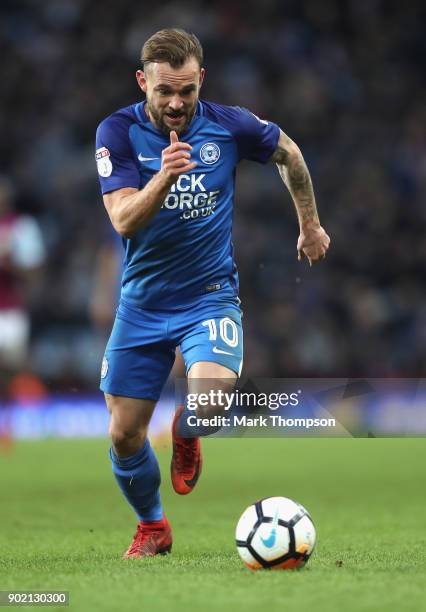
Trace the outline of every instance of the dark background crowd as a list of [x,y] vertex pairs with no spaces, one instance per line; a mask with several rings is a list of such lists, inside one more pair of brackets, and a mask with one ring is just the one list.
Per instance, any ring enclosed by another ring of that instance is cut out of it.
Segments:
[[[29,292],[24,277],[20,278],[31,330],[28,351],[18,367],[53,390],[89,390],[97,388],[100,361],[110,319],[93,315],[93,292],[99,281],[99,253],[106,247],[118,252],[101,199],[94,157],[94,135],[98,123],[112,111],[141,99],[134,76],[142,43],[159,28],[175,26],[195,31],[204,46],[207,75],[201,97],[222,103],[245,106],[261,117],[275,121],[300,145],[312,174],[321,220],[333,242],[326,261],[309,269],[306,261],[298,263],[296,248],[298,229],[293,205],[274,165],[241,164],[237,184],[234,239],[240,275],[245,334],[245,374],[251,376],[344,376],[399,377],[421,376],[426,364],[425,233],[426,143],[426,10],[423,1],[371,0],[253,0],[143,3],[126,0],[2,0],[0,24],[0,192],[18,214],[37,221],[47,255],[34,272]],[[103,300],[112,313],[115,291]],[[5,361],[1,375],[9,369]]]

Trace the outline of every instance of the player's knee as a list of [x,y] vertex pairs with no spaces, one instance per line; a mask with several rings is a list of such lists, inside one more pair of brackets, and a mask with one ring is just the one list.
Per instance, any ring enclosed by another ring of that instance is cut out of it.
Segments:
[[147,433],[146,428],[128,426],[124,428],[121,424],[115,423],[112,421],[110,425],[109,432],[114,449],[120,452],[129,453],[135,452],[142,446],[145,441]]

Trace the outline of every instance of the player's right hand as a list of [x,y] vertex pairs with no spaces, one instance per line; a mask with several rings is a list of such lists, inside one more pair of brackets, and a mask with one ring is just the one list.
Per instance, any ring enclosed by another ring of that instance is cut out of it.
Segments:
[[196,162],[190,162],[192,146],[187,143],[179,141],[176,131],[170,131],[170,145],[162,151],[162,160],[160,172],[164,175],[168,183],[173,184],[181,174],[188,173],[196,167]]

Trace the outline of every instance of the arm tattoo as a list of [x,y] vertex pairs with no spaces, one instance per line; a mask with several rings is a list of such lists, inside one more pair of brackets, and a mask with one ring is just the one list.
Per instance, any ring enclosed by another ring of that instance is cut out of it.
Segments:
[[277,164],[281,177],[288,188],[294,201],[299,217],[302,222],[317,221],[318,217],[311,178],[307,167],[302,155],[298,149],[294,147],[294,143],[285,135],[285,144],[281,142],[272,156],[272,160]]
[[276,164],[281,165],[285,165],[287,164],[289,155],[287,150],[284,148],[278,145],[278,146],[274,153],[272,157],[272,159]]

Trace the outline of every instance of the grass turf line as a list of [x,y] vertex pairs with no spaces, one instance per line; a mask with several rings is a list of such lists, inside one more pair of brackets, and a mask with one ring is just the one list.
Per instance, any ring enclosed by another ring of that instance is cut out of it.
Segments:
[[[179,497],[172,491],[169,479],[170,448],[157,448],[163,474],[162,495],[166,512],[174,530],[174,544],[171,556],[121,562],[121,555],[131,540],[136,522],[114,482],[107,454],[108,440],[51,440],[40,442],[19,442],[11,455],[0,455],[2,501],[0,509],[0,589],[70,590],[70,610],[188,610],[258,610],[263,607],[293,609],[309,607],[330,612],[338,611],[423,610],[425,606],[426,565],[424,516],[425,512],[426,439],[245,439],[223,440],[204,440],[205,468],[199,483],[191,496]],[[234,528],[243,509],[258,498],[272,495],[286,495],[305,505],[312,515],[318,532],[318,546],[308,566],[299,572],[250,572],[241,563],[234,546]]]

